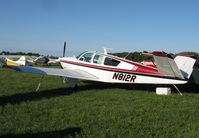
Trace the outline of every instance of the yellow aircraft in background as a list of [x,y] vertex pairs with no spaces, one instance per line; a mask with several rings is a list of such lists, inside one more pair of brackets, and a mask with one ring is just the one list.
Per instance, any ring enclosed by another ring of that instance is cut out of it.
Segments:
[[25,56],[21,56],[18,60],[15,61],[10,59],[6,57],[4,61],[4,64],[7,66],[28,66],[33,65],[31,63],[27,61]]

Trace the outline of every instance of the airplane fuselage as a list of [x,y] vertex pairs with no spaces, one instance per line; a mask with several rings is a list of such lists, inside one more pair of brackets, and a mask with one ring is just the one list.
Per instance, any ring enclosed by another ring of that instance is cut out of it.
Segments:
[[61,66],[65,69],[69,69],[79,71],[83,74],[88,74],[92,76],[94,76],[98,79],[93,79],[91,78],[90,80],[102,82],[115,83],[128,83],[149,84],[183,84],[187,83],[187,81],[183,79],[176,78],[172,76],[170,76],[164,72],[160,72],[157,68],[143,65],[143,64],[131,61],[113,56],[95,52],[86,52],[81,55],[76,58],[77,57],[69,58],[65,57],[60,60]]

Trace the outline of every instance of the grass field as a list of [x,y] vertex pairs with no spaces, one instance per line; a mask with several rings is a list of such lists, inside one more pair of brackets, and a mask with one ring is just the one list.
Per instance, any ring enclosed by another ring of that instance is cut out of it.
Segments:
[[63,78],[48,76],[44,77],[40,90],[35,92],[37,85],[42,76],[33,74],[17,72],[9,69],[0,68],[0,137],[68,137],[140,137],[199,137],[199,100],[198,89],[193,89],[192,93],[186,93],[183,91],[184,96],[180,96],[177,92],[169,96],[157,96],[154,91],[155,91],[154,86],[147,86],[143,85],[134,87],[134,86],[119,85],[83,82],[84,81],[79,82],[79,88],[75,92],[69,89],[67,85],[62,83]]

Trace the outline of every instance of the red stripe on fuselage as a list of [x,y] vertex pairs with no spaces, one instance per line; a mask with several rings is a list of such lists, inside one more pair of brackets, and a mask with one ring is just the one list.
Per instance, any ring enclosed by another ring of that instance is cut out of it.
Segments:
[[[163,74],[154,69],[151,69],[149,66],[148,69],[144,69],[147,68],[148,67],[143,66],[144,68],[139,69],[139,66],[137,70],[132,70],[122,69],[116,68],[104,66],[94,65],[90,63],[83,63],[71,61],[65,60],[61,60],[61,62],[67,63],[75,65],[79,65],[81,66],[94,68],[104,70],[113,71],[117,71],[126,73],[130,73],[143,74],[151,75],[160,76],[165,76],[165,74]],[[140,66],[142,65],[138,65]]]

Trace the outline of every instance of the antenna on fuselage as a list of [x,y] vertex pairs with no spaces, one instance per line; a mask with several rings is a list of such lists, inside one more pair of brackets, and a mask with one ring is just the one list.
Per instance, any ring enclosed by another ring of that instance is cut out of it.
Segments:
[[103,48],[104,52],[104,54],[107,54],[107,48]]
[[114,50],[110,48],[105,48],[104,46],[103,51],[104,49],[104,54],[108,54],[108,50]]

